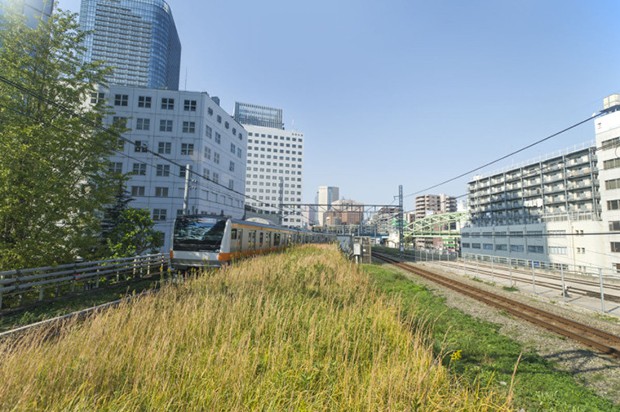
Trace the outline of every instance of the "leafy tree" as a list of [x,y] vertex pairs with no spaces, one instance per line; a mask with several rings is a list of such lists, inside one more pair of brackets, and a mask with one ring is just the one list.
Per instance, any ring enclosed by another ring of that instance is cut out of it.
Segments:
[[121,177],[117,182],[117,189],[114,202],[105,209],[105,214],[101,226],[101,235],[103,250],[98,254],[102,257],[129,257],[149,251],[154,251],[163,245],[163,240],[159,232],[153,229],[154,223],[148,210],[140,210],[128,207],[129,203],[134,200],[126,190],[125,179]]
[[163,239],[158,231],[153,229],[154,223],[147,209],[142,209],[128,208],[120,212],[116,225],[106,238],[108,246],[114,257],[126,257],[138,255],[148,251],[153,251],[162,246],[163,246]]
[[100,225],[97,212],[112,199],[113,183],[108,173],[108,157],[118,145],[118,137],[98,126],[107,111],[103,105],[86,105],[97,84],[104,84],[107,71],[100,62],[85,62],[81,60],[83,34],[79,30],[75,14],[61,11],[54,13],[47,22],[41,22],[36,29],[27,28],[20,14],[7,9],[0,18],[0,270],[24,266],[31,267],[66,262],[78,256],[87,257],[98,241]]

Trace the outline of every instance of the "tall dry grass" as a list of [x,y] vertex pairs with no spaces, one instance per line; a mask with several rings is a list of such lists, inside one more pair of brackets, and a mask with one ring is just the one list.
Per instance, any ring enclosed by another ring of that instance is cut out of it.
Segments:
[[415,410],[509,410],[509,402],[484,389],[469,389],[456,380],[434,357],[423,331],[409,329],[405,320],[399,318],[398,302],[389,301],[372,290],[365,276],[341,256],[334,247],[304,246],[285,254],[262,257],[180,284],[170,285],[157,294],[106,312],[82,324],[70,325],[61,338],[43,343],[35,335],[16,346],[0,345],[0,407],[5,410],[102,410],[119,411],[148,410]]

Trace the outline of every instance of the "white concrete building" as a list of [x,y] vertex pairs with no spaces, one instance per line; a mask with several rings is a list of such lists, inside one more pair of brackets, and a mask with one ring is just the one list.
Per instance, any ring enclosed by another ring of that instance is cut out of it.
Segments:
[[284,226],[301,228],[307,225],[301,211],[303,176],[303,163],[304,135],[300,131],[288,130],[277,126],[282,125],[282,110],[261,106],[237,103],[234,116],[241,121],[248,135],[246,181],[245,192],[247,197],[246,202],[252,208],[264,214],[271,215]]
[[156,224],[156,229],[165,233],[165,251],[169,248],[171,229],[175,217],[183,212],[186,165],[190,165],[191,181],[188,199],[188,212],[222,214],[238,218],[244,217],[245,171],[247,147],[247,131],[219,106],[219,99],[210,97],[206,92],[175,91],[125,86],[112,86],[93,96],[92,102],[104,98],[115,114],[107,119],[108,124],[115,122],[124,122],[130,130],[122,135],[130,142],[125,142],[121,153],[112,157],[110,166],[113,171],[129,175],[127,187],[134,200],[129,207],[149,209]]
[[462,231],[462,255],[485,255],[503,258],[530,260],[536,264],[543,263],[590,273],[597,273],[599,267],[606,275],[620,273],[620,234],[609,233],[620,229],[620,96],[615,95],[605,99],[603,114],[595,119],[596,145],[548,157],[543,160],[487,176],[478,176],[468,184],[469,193],[468,202],[471,222]]

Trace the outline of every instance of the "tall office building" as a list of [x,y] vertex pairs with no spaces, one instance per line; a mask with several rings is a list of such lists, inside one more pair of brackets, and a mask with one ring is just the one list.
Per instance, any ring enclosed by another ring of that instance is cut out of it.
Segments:
[[164,0],[82,0],[80,16],[81,29],[91,33],[86,36],[85,43],[86,50],[85,61],[101,60],[114,69],[108,80],[109,84],[135,86],[159,89],[178,90],[181,52],[181,46],[170,7]]
[[126,140],[122,153],[112,156],[110,160],[111,171],[129,176],[126,187],[134,201],[129,204],[132,208],[147,208],[156,224],[155,228],[165,234],[165,251],[169,245],[172,224],[176,216],[183,213],[186,168],[189,164],[191,172],[188,199],[188,213],[222,214],[240,219],[244,216],[245,171],[247,134],[243,127],[221,108],[216,99],[203,92],[174,91],[123,86],[112,86],[93,95],[91,102],[95,103],[103,98],[115,113],[109,116],[107,123],[122,122],[131,130],[123,134]]
[[273,216],[273,220],[290,227],[302,227],[306,226],[300,205],[301,204],[304,136],[302,132],[285,130],[282,120],[282,110],[268,107],[236,102],[235,109],[235,120],[242,124],[248,133],[246,183],[245,192],[247,196],[246,204],[268,216]]
[[330,186],[320,186],[317,193],[318,203],[320,205],[326,205],[324,206],[319,206],[317,213],[317,217],[319,225],[322,226],[326,225],[326,222],[324,221],[325,213],[329,211],[331,206],[335,201],[339,200],[339,188]]
[[16,9],[24,14],[28,26],[34,28],[38,25],[38,22],[42,20],[46,21],[51,16],[53,9],[53,0],[0,0],[0,13],[2,13],[2,9],[9,6],[16,7]]

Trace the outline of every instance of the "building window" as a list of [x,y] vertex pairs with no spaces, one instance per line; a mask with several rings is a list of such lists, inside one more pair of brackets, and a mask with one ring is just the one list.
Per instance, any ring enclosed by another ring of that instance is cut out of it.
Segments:
[[185,177],[186,175],[186,166],[180,166],[179,171],[179,177]]
[[197,107],[197,101],[195,100],[184,100],[184,111],[188,111],[195,112]]
[[220,157],[219,153],[215,152],[214,151],[213,157],[214,163],[219,164],[220,162]]
[[490,244],[486,243],[484,244],[483,245],[483,249],[486,250],[493,250],[493,244]]
[[131,189],[131,196],[144,196],[145,194],[145,187],[143,186],[132,186]]
[[470,248],[470,243],[462,243],[462,247],[465,248]]
[[91,98],[90,102],[95,105],[104,100],[106,94],[99,92],[100,93],[94,92],[92,93],[91,94]]
[[544,247],[542,246],[528,245],[527,249],[528,253],[537,253],[541,254],[544,253]]
[[118,127],[123,129],[127,128],[127,119],[126,117],[118,116],[114,116],[112,122],[115,127]]
[[219,144],[221,143],[221,135],[217,132],[215,132],[215,142]]
[[183,121],[183,127],[182,129],[183,133],[195,133],[195,122],[191,121]]
[[237,148],[237,156],[238,158],[242,158],[242,152],[241,148]]
[[553,246],[548,246],[548,250],[549,254],[564,255],[568,254],[567,253],[567,247]]
[[230,150],[233,155],[234,155],[236,151],[236,147],[234,143],[231,143]]
[[551,237],[562,237],[562,238],[566,237],[566,230],[548,230],[547,234]]
[[160,120],[160,126],[159,130],[162,132],[172,132],[173,126],[173,121],[171,120]]
[[620,188],[620,179],[614,179],[610,180],[606,180],[605,183],[605,187],[607,190],[611,190]]
[[219,173],[215,172],[213,174],[213,180],[215,183],[219,183]]
[[132,172],[132,174],[137,175],[146,175],[146,163],[133,163]]
[[156,176],[168,177],[170,173],[170,165],[166,165],[158,164],[156,167]]
[[117,106],[128,106],[128,95],[120,94],[115,94],[114,105]]
[[165,209],[153,209],[153,220],[156,221],[165,221],[167,217],[167,210]]
[[204,156],[206,159],[211,160],[211,149],[208,147],[204,147]]
[[614,158],[616,159],[607,160],[603,162],[604,168],[606,170],[612,169],[620,167],[620,158]]
[[138,107],[141,108],[151,108],[151,104],[152,98],[149,96],[139,96],[138,99]]
[[602,141],[601,148],[603,150],[613,149],[614,148],[620,146],[620,137],[616,137],[614,138]]
[[620,208],[620,200],[609,200],[611,201],[607,201],[607,209],[610,210],[619,210]]
[[229,129],[229,122],[226,121],[224,124],[226,129]]
[[510,245],[510,251],[513,252],[523,252],[524,250],[524,245]]
[[169,142],[159,142],[158,145],[158,153],[161,154],[171,154],[171,143]]
[[[585,254],[585,248],[579,247],[576,248],[576,253],[579,254]],[[620,242],[611,242],[614,243],[620,243]],[[613,245],[612,248],[613,250]]]
[[212,138],[212,128],[210,126],[206,126],[205,131],[205,133],[206,137],[211,138]]
[[213,115],[213,113],[214,113],[212,108],[209,107],[207,111],[209,115]]
[[620,242],[612,242],[610,243],[611,247],[611,252],[618,253],[620,253]]
[[146,130],[146,131],[150,130],[150,119],[146,118],[137,118],[136,129],[139,130]]
[[109,167],[109,172],[111,173],[118,174],[122,174],[122,163],[120,162],[110,162]]
[[155,190],[155,196],[158,197],[168,197],[168,193],[169,189],[168,187],[156,187]]
[[181,155],[193,155],[194,151],[194,144],[188,144],[184,143],[182,144],[181,145]]
[[218,123],[222,123],[222,119],[221,115],[217,115],[217,121]]
[[481,244],[479,243],[472,243],[471,246],[472,249],[479,249],[481,248]]
[[136,140],[134,143],[134,151],[137,152],[141,152],[145,153],[148,152],[148,146],[146,141],[144,141]]
[[507,251],[507,245],[505,244],[498,244],[496,245],[495,246],[495,250],[498,251]]
[[229,167],[229,171],[234,172],[235,168],[235,166],[234,162],[230,161]]
[[234,190],[234,181],[233,179],[229,179],[229,181],[228,188],[232,190]]
[[509,234],[511,238],[519,238],[523,237],[523,232],[521,231],[509,231],[511,232]]
[[174,108],[174,98],[162,98],[161,101],[161,109],[164,110],[173,110]]

